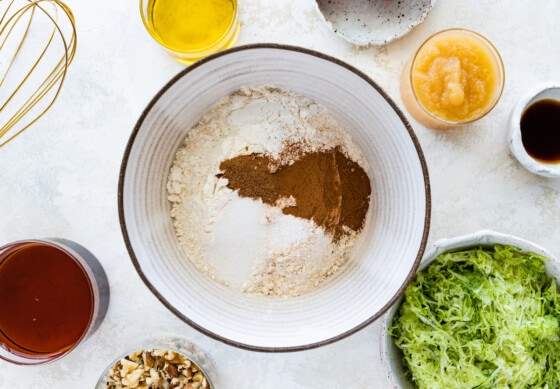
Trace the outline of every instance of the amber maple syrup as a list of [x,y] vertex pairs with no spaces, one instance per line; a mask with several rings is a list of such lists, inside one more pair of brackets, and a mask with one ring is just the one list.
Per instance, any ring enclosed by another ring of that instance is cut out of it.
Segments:
[[529,155],[536,159],[548,163],[560,163],[560,101],[552,99],[543,99],[532,104],[526,109],[521,118],[520,125],[523,145]]
[[95,302],[93,288],[87,273],[80,263],[69,253],[55,246],[41,242],[26,242],[14,245],[0,254],[0,344],[12,353],[29,358],[43,358],[49,355],[58,355],[74,347],[82,338],[87,331],[93,319]]

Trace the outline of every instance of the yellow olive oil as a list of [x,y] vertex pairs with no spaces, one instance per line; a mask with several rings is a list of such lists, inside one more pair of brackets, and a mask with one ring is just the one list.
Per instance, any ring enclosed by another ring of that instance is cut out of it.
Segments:
[[238,25],[237,18],[237,7],[236,0],[148,0],[147,19],[147,27],[152,36],[168,49],[175,52],[182,53],[205,51],[215,51],[229,47],[233,44],[236,38]]

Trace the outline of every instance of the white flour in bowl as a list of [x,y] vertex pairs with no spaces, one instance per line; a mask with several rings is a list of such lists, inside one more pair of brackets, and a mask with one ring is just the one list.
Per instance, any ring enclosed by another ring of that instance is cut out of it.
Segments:
[[355,231],[345,228],[343,236],[337,239],[312,219],[293,216],[282,211],[283,207],[296,206],[296,200],[290,196],[281,198],[275,205],[269,205],[259,199],[240,196],[238,191],[230,189],[220,167],[222,162],[240,156],[263,155],[275,161],[272,171],[280,167],[293,165],[301,155],[338,148],[347,158],[367,171],[365,159],[346,131],[333,119],[323,107],[293,92],[265,86],[242,89],[220,101],[189,133],[177,152],[167,182],[168,198],[172,205],[171,215],[178,239],[187,256],[201,272],[226,285],[246,293],[283,296],[296,296],[311,291],[344,264],[361,230]]

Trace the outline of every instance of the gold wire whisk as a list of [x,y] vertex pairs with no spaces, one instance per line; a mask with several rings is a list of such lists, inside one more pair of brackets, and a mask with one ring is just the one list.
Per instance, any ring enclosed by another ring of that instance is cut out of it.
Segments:
[[[75,20],[70,8],[64,3],[58,0],[24,0],[19,2],[24,4],[17,5],[15,0],[10,0],[0,17],[0,148],[12,140],[40,119],[52,106],[59,95],[69,66],[74,57],[77,45]],[[40,15],[42,24],[34,30],[34,23],[40,24],[37,20]],[[37,30],[42,34],[41,39],[36,39]],[[44,23],[50,24],[50,29],[44,29]],[[59,19],[60,14],[66,18],[66,22]],[[58,45],[60,52],[52,54]],[[0,6],[5,5],[4,0],[0,0]]]

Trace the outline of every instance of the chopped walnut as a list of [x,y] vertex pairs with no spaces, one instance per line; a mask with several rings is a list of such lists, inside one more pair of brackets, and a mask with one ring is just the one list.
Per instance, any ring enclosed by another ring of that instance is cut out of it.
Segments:
[[106,388],[111,389],[123,389],[127,388],[150,389],[170,389],[174,388],[183,389],[202,389],[211,388],[207,379],[197,365],[187,358],[175,351],[159,349],[141,350],[128,355],[117,362],[108,372]]

